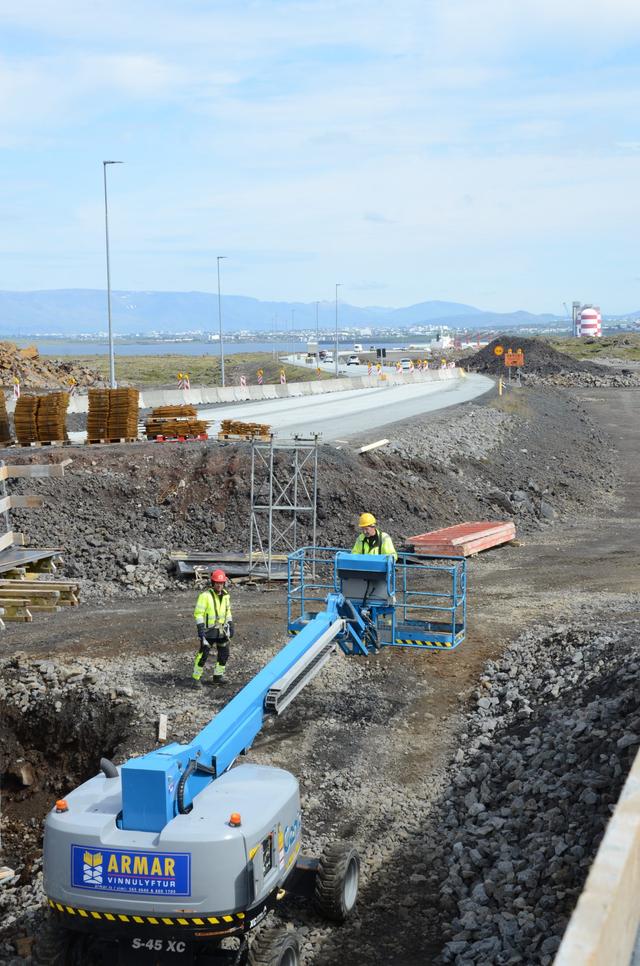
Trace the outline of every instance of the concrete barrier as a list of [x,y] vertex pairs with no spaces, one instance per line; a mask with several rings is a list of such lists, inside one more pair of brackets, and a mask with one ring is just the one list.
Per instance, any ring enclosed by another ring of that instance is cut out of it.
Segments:
[[[186,390],[145,390],[140,392],[140,408],[147,409],[168,405],[217,405],[226,403],[324,394],[362,388],[387,388],[398,385],[433,382],[460,378],[462,374],[458,368],[409,373],[387,373],[385,380],[378,379],[377,375],[367,376],[342,377],[330,380],[317,380],[286,384],[256,385],[249,386],[203,387]],[[77,394],[70,399],[68,413],[88,413],[88,394]],[[15,399],[11,396],[7,401],[7,409],[11,414],[15,409]]]
[[554,961],[554,966],[629,966],[640,922],[640,785],[640,754],[638,752],[607,827],[593,864]]

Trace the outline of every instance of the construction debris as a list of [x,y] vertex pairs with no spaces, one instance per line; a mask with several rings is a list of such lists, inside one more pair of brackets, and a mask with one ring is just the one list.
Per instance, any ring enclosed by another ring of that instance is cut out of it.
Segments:
[[0,385],[12,387],[16,378],[22,389],[36,391],[55,388],[64,389],[73,384],[82,387],[101,384],[103,378],[99,372],[70,361],[55,361],[42,358],[34,345],[20,350],[14,343],[2,341],[0,345]]
[[360,447],[357,451],[360,454],[362,454],[389,444],[390,440],[385,438],[375,442]]
[[515,524],[511,522],[468,522],[407,538],[407,542],[411,544],[417,552],[446,556],[469,556],[486,549],[512,541],[515,537]]
[[145,423],[145,432],[148,439],[155,439],[160,436],[166,439],[173,438],[201,438],[206,436],[208,425],[206,421],[197,419],[197,410],[192,405],[177,405],[175,406],[165,406],[154,408]]
[[271,428],[269,424],[249,423],[235,420],[228,419],[222,420],[218,439],[240,438],[245,439],[258,438],[267,441],[271,438]]
[[131,388],[122,389],[99,389],[89,390],[89,407],[87,421],[87,441],[91,443],[131,440],[135,440],[138,435],[138,422],[139,390]]

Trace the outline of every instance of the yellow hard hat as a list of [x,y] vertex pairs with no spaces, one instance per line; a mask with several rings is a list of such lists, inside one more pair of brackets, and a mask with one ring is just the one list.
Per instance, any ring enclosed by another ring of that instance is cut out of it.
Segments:
[[359,520],[359,527],[376,526],[376,519],[374,515],[370,513],[366,512],[360,515]]

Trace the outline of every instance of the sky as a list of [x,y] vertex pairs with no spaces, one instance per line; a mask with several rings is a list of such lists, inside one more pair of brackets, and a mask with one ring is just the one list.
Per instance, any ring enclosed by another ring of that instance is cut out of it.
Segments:
[[432,299],[459,301],[487,309],[562,313],[562,303],[577,300],[599,304],[607,315],[640,309],[640,242],[640,4],[635,0],[322,0],[119,0],[96,4],[80,0],[0,0],[0,290],[105,287],[103,160],[124,161],[107,168],[112,287],[117,290],[217,292],[216,255],[227,256],[221,264],[222,291],[272,300],[331,300],[340,281],[340,299],[355,305],[403,306]]

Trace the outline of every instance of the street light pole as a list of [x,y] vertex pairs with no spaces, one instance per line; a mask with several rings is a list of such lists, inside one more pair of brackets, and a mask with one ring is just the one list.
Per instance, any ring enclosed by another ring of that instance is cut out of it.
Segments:
[[316,344],[319,345],[319,301],[316,301]]
[[114,348],[112,325],[111,294],[110,271],[109,236],[108,217],[107,176],[107,165],[120,164],[124,162],[107,160],[103,162],[104,193],[105,213],[106,262],[107,288],[108,330],[110,382],[111,388],[116,389]]
[[225,385],[225,366],[224,357],[223,334],[222,324],[221,305],[220,267],[220,261],[228,256],[217,256],[217,270],[218,292],[218,304],[219,326],[220,357],[221,373],[221,384],[223,388]]
[[338,288],[342,286],[342,283],[336,283],[335,288],[335,375],[337,379],[339,374],[338,361]]

